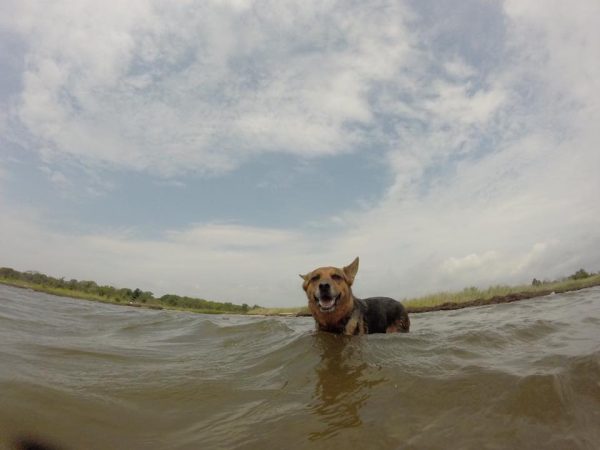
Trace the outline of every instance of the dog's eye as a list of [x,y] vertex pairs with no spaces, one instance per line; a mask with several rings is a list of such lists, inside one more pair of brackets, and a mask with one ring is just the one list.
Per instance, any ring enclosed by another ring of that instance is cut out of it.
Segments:
[[320,275],[318,274],[315,275],[310,278],[311,283],[312,282],[314,282],[319,280],[320,279]]
[[342,276],[338,274],[334,274],[330,277],[333,279],[337,281],[341,281],[342,280]]

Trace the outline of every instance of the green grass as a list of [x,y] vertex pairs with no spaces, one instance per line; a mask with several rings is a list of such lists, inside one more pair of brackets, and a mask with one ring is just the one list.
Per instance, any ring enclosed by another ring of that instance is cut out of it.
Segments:
[[141,303],[131,302],[117,298],[108,297],[96,295],[80,291],[37,284],[21,280],[11,279],[0,277],[0,284],[10,285],[15,287],[24,288],[53,295],[99,302],[124,306],[131,306],[131,304],[140,307],[152,309],[165,309],[198,313],[209,314],[237,314],[233,312],[211,309],[189,308],[174,306],[163,304],[159,304],[155,302]]
[[409,308],[433,307],[447,303],[462,303],[477,300],[489,300],[495,297],[503,297],[511,294],[524,293],[537,293],[542,294],[550,292],[560,293],[584,288],[593,286],[600,285],[600,273],[583,279],[569,279],[561,281],[550,282],[546,282],[536,286],[530,285],[504,286],[500,285],[487,288],[482,290],[475,287],[470,287],[457,292],[442,292],[411,299],[407,299],[403,300],[403,304]]
[[38,292],[42,292],[54,295],[66,297],[97,301],[107,303],[119,303],[115,300],[80,291],[74,291],[69,289],[46,286],[28,282],[23,280],[9,279],[0,277],[0,283],[11,286],[31,289]]
[[[512,294],[531,293],[543,295],[551,292],[560,293],[600,285],[600,273],[586,278],[580,279],[568,279],[560,281],[546,282],[536,286],[530,285],[520,285],[512,286],[500,285],[492,286],[486,289],[480,289],[473,287],[466,288],[461,291],[451,292],[442,292],[415,298],[404,299],[402,302],[407,308],[409,312],[413,309],[428,307],[434,307],[448,303],[453,303],[457,304],[479,300],[490,300],[495,297],[504,297]],[[263,315],[289,315],[310,314],[307,306],[301,307],[279,308],[259,308],[248,312],[248,314]]]
[[[486,289],[481,289],[474,287],[469,287],[457,292],[443,292],[410,299],[404,299],[403,303],[409,311],[416,309],[434,307],[448,303],[457,304],[479,300],[490,300],[496,297],[503,297],[513,294],[530,293],[544,295],[553,292],[560,293],[600,285],[600,273],[586,278],[576,279],[569,278],[561,281],[545,282],[539,285],[493,286]],[[0,277],[0,283],[33,290],[59,296],[95,301],[119,305],[129,306],[130,302],[122,299],[96,295],[81,291],[32,283],[24,280]],[[230,311],[214,309],[185,307],[152,301],[147,303],[134,303],[135,306],[209,314],[244,314],[238,311]],[[310,314],[307,305],[298,307],[276,308],[265,308],[259,307],[248,310],[247,315],[268,315],[293,316]]]

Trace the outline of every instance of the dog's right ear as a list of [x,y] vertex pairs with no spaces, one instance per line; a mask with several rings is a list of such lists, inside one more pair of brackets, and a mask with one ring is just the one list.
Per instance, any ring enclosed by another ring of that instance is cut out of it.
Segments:
[[305,282],[306,280],[308,275],[304,275],[300,274],[299,275]]
[[351,286],[358,270],[359,264],[359,257],[356,257],[352,263],[342,269],[347,278],[349,286],[350,284]]

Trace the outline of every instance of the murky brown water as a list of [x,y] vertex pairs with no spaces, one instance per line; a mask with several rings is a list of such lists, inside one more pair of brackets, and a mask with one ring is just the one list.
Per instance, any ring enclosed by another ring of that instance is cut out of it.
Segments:
[[314,333],[311,318],[264,318],[212,316],[128,308],[56,297],[0,285],[0,447],[10,449],[16,436],[36,436],[63,449],[346,449],[350,448],[397,449],[600,449],[600,288],[503,305],[412,315],[411,334],[344,337]]

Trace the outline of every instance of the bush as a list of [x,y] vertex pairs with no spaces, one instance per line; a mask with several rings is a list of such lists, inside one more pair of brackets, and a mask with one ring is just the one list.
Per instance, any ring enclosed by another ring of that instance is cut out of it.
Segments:
[[590,274],[586,271],[584,269],[580,269],[568,278],[575,280],[580,279],[584,279],[590,277]]

